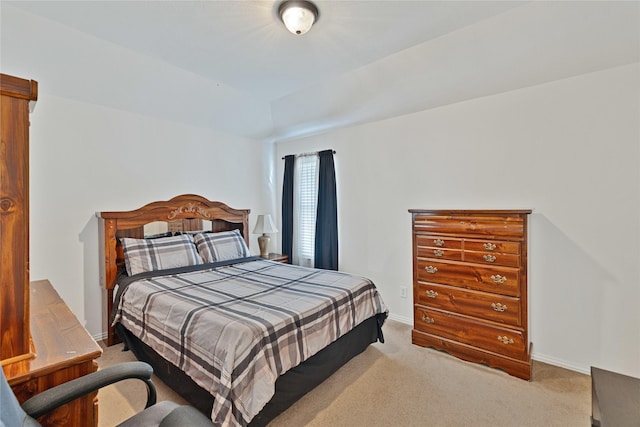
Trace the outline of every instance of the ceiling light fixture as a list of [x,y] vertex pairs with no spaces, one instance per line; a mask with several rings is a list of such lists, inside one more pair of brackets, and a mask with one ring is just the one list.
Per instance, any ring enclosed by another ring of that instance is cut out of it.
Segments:
[[313,24],[317,21],[319,14],[317,7],[309,1],[303,0],[299,1],[293,0],[286,0],[280,4],[278,11],[279,15],[285,26],[291,33],[298,35],[304,34],[310,30]]

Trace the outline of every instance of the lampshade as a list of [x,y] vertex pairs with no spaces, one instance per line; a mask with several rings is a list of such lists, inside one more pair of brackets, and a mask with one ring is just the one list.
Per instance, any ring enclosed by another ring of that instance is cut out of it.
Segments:
[[311,2],[304,0],[300,1],[292,0],[287,0],[280,4],[279,9],[279,15],[285,26],[291,33],[299,35],[304,34],[310,30],[312,26],[318,18],[319,13],[317,7]]
[[264,215],[259,215],[253,232],[255,234],[271,233],[275,233],[278,231],[275,226],[271,217],[271,215],[268,214]]

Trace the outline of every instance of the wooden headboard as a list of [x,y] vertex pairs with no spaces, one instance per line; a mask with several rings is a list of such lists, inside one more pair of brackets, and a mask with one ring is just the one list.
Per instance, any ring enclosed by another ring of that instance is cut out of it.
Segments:
[[238,229],[249,247],[249,228],[248,221],[250,209],[234,209],[221,202],[211,201],[201,196],[190,194],[185,194],[173,198],[167,201],[158,201],[150,203],[132,211],[112,212],[98,212],[102,241],[104,245],[104,260],[101,273],[101,284],[105,287],[107,296],[107,335],[108,345],[112,345],[118,342],[114,329],[110,324],[109,319],[113,307],[114,287],[119,273],[124,270],[124,255],[119,239],[123,237],[144,238],[144,225],[156,222],[168,222],[170,230],[193,231],[203,229],[203,223],[210,222],[210,229],[215,232]]

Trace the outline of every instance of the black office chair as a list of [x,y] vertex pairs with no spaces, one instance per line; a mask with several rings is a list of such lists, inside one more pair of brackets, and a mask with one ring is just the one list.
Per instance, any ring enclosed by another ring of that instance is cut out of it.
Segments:
[[40,426],[36,419],[52,410],[77,398],[106,386],[125,379],[139,379],[146,383],[148,396],[145,409],[117,426],[120,427],[138,427],[142,426],[177,427],[181,426],[209,427],[213,426],[212,421],[191,406],[179,405],[173,402],[165,401],[156,404],[156,390],[151,380],[153,369],[145,362],[126,362],[108,367],[49,389],[32,397],[20,405],[8,383],[2,369],[0,371],[2,378],[0,386],[0,425],[8,427],[35,427]]

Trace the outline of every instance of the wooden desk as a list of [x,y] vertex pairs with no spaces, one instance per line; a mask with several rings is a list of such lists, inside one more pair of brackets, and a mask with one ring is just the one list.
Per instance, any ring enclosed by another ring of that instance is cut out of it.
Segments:
[[591,371],[592,383],[592,414],[591,421],[593,427],[636,427],[640,425],[640,379],[593,367]]
[[[20,403],[42,391],[97,370],[96,359],[101,356],[102,350],[80,322],[76,318],[52,286],[47,279],[30,283],[30,298],[31,304],[30,315],[32,346],[35,353],[35,358],[3,366],[8,381]],[[52,412],[41,417],[38,421],[44,426],[75,426],[79,427],[98,426],[97,391],[60,407]]]

